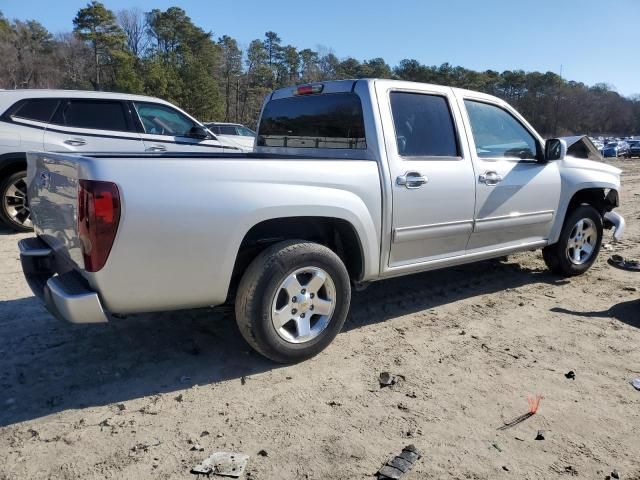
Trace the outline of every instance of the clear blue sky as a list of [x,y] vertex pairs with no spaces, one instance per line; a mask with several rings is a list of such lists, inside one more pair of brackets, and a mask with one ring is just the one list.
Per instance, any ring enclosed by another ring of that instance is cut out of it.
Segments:
[[[332,49],[338,57],[352,56],[361,60],[380,56],[393,66],[404,58],[414,58],[429,65],[447,62],[473,69],[521,69],[559,72],[562,64],[564,78],[592,84],[602,82],[612,85],[623,95],[640,94],[640,0],[329,0],[103,0],[112,11],[136,6],[144,11],[176,5],[185,9],[194,22],[217,37],[226,34],[236,38],[243,47],[269,30],[276,31],[285,43],[301,48],[322,46]],[[0,0],[0,9],[8,19],[36,19],[54,33],[71,30],[74,13],[88,2],[81,0]]]

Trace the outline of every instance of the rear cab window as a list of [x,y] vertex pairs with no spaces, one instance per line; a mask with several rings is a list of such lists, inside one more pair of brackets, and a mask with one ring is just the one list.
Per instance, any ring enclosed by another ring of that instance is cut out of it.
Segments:
[[323,149],[352,149],[363,150],[367,149],[362,105],[359,96],[353,93],[331,93],[327,94],[305,95],[283,98],[269,101],[264,108],[259,127],[257,145],[264,147],[314,148]]

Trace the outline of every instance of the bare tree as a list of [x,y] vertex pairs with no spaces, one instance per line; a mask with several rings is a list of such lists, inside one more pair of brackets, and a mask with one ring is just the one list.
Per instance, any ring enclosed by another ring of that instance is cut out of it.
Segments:
[[150,40],[147,34],[148,27],[147,16],[144,12],[137,8],[125,10],[118,11],[117,18],[118,23],[126,35],[126,44],[129,51],[135,56],[139,58],[144,54],[150,44]]

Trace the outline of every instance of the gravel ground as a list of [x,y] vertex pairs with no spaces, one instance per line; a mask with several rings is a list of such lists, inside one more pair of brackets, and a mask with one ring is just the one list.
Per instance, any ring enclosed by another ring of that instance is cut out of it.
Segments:
[[[382,282],[356,294],[346,328],[322,355],[296,366],[277,366],[252,353],[241,338],[229,312],[206,310],[134,316],[105,325],[75,326],[58,323],[33,298],[22,276],[15,242],[25,235],[0,232],[0,479],[193,478],[190,468],[218,449],[250,454],[247,479],[370,479],[386,460],[413,442],[425,455],[405,479],[546,479],[573,476],[588,479],[604,479],[616,469],[622,479],[640,479],[640,393],[628,383],[640,374],[640,274],[614,269],[605,262],[611,251],[604,251],[588,274],[567,280],[548,274],[538,252]],[[623,242],[613,246],[614,252],[640,259],[640,159],[613,162],[624,169],[621,211],[629,225]],[[528,410],[527,396],[543,395],[538,413],[510,429],[497,429]],[[401,376],[396,384],[381,390],[377,378],[383,370]],[[539,429],[546,439],[534,441]],[[575,380],[564,376],[574,370]],[[196,442],[204,451],[192,450]]]

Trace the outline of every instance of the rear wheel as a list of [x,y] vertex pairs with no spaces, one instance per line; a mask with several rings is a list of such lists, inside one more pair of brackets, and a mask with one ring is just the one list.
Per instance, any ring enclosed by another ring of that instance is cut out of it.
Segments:
[[269,359],[282,363],[292,363],[312,357],[328,346],[342,328],[348,312],[351,292],[348,273],[343,263],[335,253],[322,245],[301,241],[287,241],[276,244],[264,251],[252,262],[241,279],[236,300],[236,319],[243,337],[254,349]]
[[26,171],[20,171],[10,175],[0,182],[0,220],[13,229],[17,231],[30,231],[32,228],[31,216],[27,196]]
[[543,257],[547,266],[555,273],[567,276],[579,275],[587,271],[595,261],[600,249],[603,232],[603,224],[601,215],[593,206],[583,205],[578,207],[567,216],[558,242],[543,249]]

